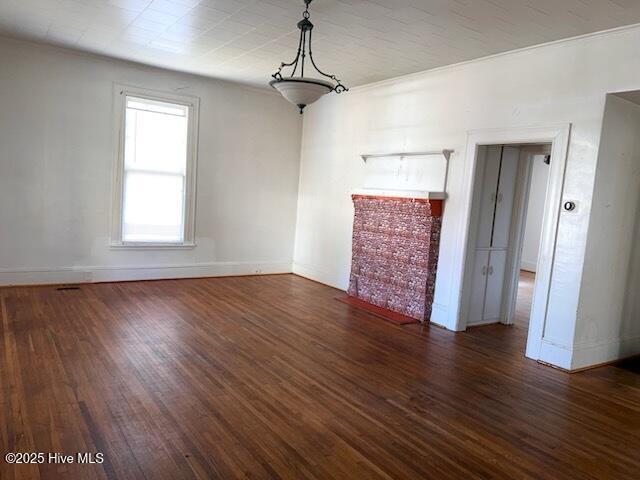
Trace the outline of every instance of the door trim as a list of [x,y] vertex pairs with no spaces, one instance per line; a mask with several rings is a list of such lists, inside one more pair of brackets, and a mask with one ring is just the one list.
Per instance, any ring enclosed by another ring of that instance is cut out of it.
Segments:
[[454,289],[452,303],[458,307],[450,314],[456,316],[450,320],[450,324],[455,325],[456,332],[466,330],[468,317],[468,306],[471,276],[470,267],[473,248],[473,235],[470,231],[472,204],[476,184],[478,147],[489,145],[502,145],[530,143],[551,143],[552,160],[545,201],[542,231],[542,235],[527,343],[526,356],[537,360],[540,356],[543,335],[548,309],[548,304],[557,240],[557,234],[562,202],[571,124],[552,124],[554,125],[513,128],[476,130],[468,132],[463,183],[465,192],[464,205],[460,220],[462,226],[455,250],[458,254],[454,260],[454,267],[459,276],[457,280],[460,288]]

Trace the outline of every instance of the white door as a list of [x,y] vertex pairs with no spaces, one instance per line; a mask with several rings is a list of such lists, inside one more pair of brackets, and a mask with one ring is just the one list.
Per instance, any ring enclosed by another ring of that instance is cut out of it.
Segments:
[[495,219],[493,225],[493,236],[491,246],[495,248],[507,248],[509,240],[516,182],[520,152],[520,149],[506,146],[503,149],[502,160],[500,168],[499,180],[497,188],[497,195],[495,213]]
[[481,248],[486,248],[491,246],[491,240],[493,227],[496,197],[498,186],[498,181],[500,169],[500,162],[502,154],[502,147],[498,146],[487,147],[483,176],[481,203],[479,211],[478,228],[476,247]]
[[489,263],[489,250],[476,250],[475,255],[475,260],[472,280],[468,325],[483,323],[483,315]]
[[485,296],[484,317],[483,319],[484,323],[497,322],[501,321],[502,301],[507,255],[507,250],[494,251],[490,252],[487,274],[487,283]]

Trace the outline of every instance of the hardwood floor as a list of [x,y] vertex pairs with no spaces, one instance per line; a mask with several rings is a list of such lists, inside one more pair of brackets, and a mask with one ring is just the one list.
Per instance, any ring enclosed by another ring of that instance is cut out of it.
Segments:
[[521,270],[519,278],[516,308],[514,322],[519,327],[526,329],[528,328],[532,304],[535,277],[535,273],[527,271]]
[[75,479],[253,478],[270,479],[437,479],[444,478],[613,479],[640,478],[640,361],[570,375],[523,358],[526,326],[488,326],[456,334],[433,326],[395,326],[333,299],[339,291],[292,275],[273,276],[81,285],[80,290],[57,290],[53,287],[0,288],[1,321],[0,326],[0,444],[4,452],[103,452],[104,464],[0,465],[1,480],[18,478]]

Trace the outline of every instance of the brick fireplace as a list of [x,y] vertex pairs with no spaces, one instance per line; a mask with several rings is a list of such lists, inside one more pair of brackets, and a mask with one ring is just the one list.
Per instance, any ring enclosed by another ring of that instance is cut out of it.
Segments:
[[355,210],[352,251],[352,264],[348,295],[381,311],[398,314],[420,321],[428,321],[431,315],[437,267],[443,201],[439,199],[391,197],[368,195],[352,195]]

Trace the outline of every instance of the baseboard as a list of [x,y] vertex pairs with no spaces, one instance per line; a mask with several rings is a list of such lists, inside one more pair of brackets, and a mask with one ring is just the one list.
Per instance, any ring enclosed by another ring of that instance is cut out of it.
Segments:
[[33,268],[11,269],[0,269],[0,286],[37,285],[68,283],[83,283],[92,281],[92,275],[90,271],[83,269],[71,267],[59,267],[57,268]]
[[573,353],[572,349],[566,346],[553,343],[548,340],[543,339],[541,343],[540,352],[537,360],[542,363],[550,365],[565,370],[570,371],[572,368],[572,359]]
[[522,260],[521,261],[521,267],[520,265],[521,270],[524,270],[530,272],[535,273],[537,268],[537,262],[533,262]]
[[314,266],[298,262],[294,262],[292,268],[292,272],[297,275],[340,290],[347,291],[348,285],[343,285],[342,282],[336,280],[333,275]]
[[432,305],[432,310],[431,314],[430,323],[441,327],[446,329],[450,329],[448,323],[448,310],[446,305],[441,304],[434,302]]
[[500,323],[500,319],[499,318],[495,318],[493,319],[487,319],[471,323],[467,323],[467,328],[477,327],[482,326],[492,325]]
[[594,342],[576,345],[571,347],[562,346],[543,339],[538,360],[543,363],[558,367],[569,372],[575,372],[609,364],[628,358],[640,355],[640,336],[612,339],[599,342]]
[[636,336],[617,339],[611,339],[599,342],[594,342],[587,344],[576,345],[573,350],[573,354],[571,370],[580,370],[592,367],[608,364],[640,354],[640,336]]
[[53,284],[66,283],[82,283],[183,278],[191,278],[288,273],[292,273],[292,262],[283,262],[217,262],[186,264],[154,265],[83,266],[40,268],[0,269],[0,286]]

